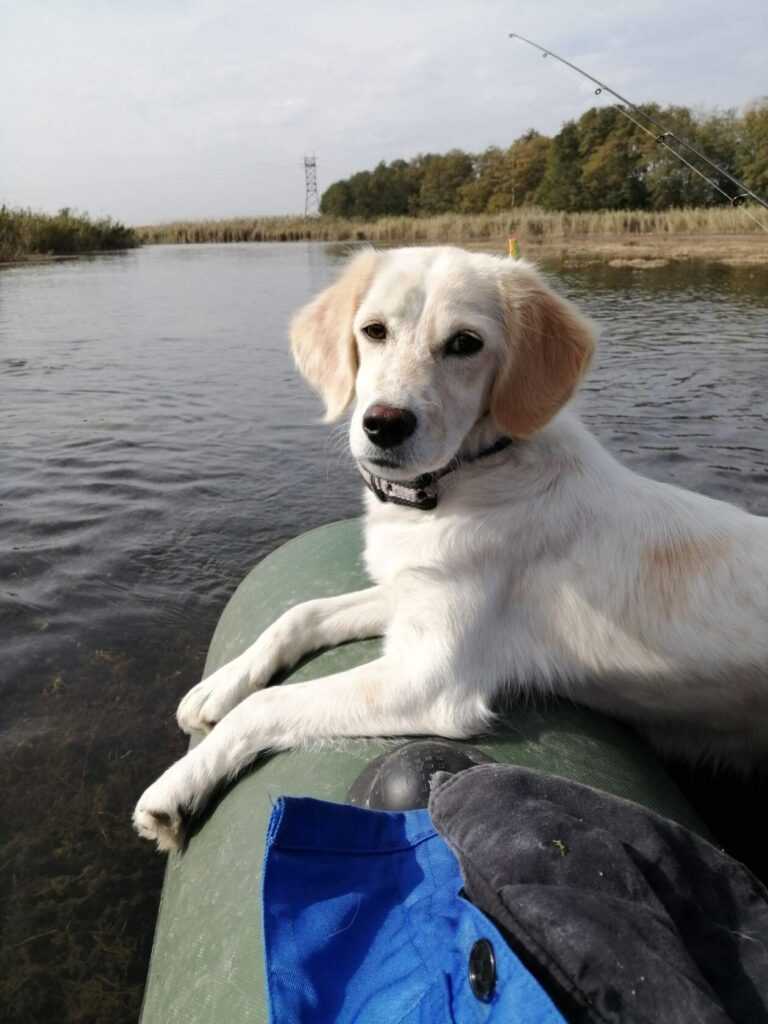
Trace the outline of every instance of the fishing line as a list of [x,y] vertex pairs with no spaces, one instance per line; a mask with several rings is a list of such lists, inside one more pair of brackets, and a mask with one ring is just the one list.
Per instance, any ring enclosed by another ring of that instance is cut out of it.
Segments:
[[[657,144],[666,149],[691,170],[727,199],[732,206],[739,207],[747,198],[751,198],[767,210],[768,202],[754,192],[742,181],[725,170],[690,143],[678,136],[640,108],[606,84],[563,57],[516,33],[510,33],[508,38],[517,39],[538,50],[545,58],[550,56],[596,85],[595,96],[605,92],[619,100],[619,104],[611,104],[615,109],[654,140]],[[672,141],[694,155],[741,190],[739,194],[732,196],[707,175],[683,156],[668,140]],[[748,210],[744,209],[744,213],[763,230],[768,232],[768,226]],[[655,128],[656,132],[651,131],[649,127],[631,116],[629,109]]]
[[[738,207],[742,204],[738,201],[740,196],[732,197],[714,181],[672,147],[662,138],[658,137],[645,126],[635,119],[623,108],[618,104],[612,104],[614,108],[637,127],[651,137],[660,145],[669,151],[691,170],[727,199],[733,206]],[[762,229],[768,231],[768,227],[748,209],[744,208],[742,212]]]

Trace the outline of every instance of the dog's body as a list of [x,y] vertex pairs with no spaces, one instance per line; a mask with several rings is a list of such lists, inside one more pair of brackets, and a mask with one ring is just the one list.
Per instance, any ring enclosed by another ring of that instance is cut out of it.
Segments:
[[[545,287],[530,266],[449,249],[364,252],[335,284],[301,312],[293,327],[294,349],[301,370],[325,397],[331,419],[357,397],[350,438],[353,453],[364,469],[400,483],[459,464],[439,481],[439,504],[428,512],[367,497],[366,561],[374,586],[361,592],[299,605],[280,618],[245,653],[194,688],[181,703],[177,719],[184,730],[211,733],[144,793],[134,816],[137,830],[167,849],[179,845],[183,814],[202,805],[216,785],[265,751],[332,736],[426,734],[465,737],[489,727],[500,690],[557,693],[635,723],[660,745],[685,756],[748,762],[768,750],[768,521],[729,505],[640,477],[613,460],[566,406],[592,355],[591,326]],[[273,675],[313,649],[382,633],[386,639],[381,659],[322,681],[264,689]],[[514,439],[504,450],[493,449],[500,436]]]

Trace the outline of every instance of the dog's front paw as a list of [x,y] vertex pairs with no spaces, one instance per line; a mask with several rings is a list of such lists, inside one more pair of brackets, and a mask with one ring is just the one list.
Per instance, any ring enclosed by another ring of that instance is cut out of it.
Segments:
[[185,824],[193,808],[193,794],[185,783],[183,769],[184,759],[169,769],[154,783],[146,790],[136,805],[133,816],[134,828],[140,836],[156,843],[158,851],[175,851],[180,849],[184,843]]
[[158,850],[162,852],[171,852],[178,851],[183,846],[184,831],[181,816],[178,811],[169,812],[148,808],[142,799],[134,810],[133,819],[134,827],[139,836],[155,842]]
[[203,709],[210,695],[215,684],[216,673],[197,684],[183,697],[177,708],[176,717],[180,729],[187,734],[208,732],[216,725],[216,720],[210,720],[203,715]]
[[210,732],[218,722],[252,692],[262,687],[269,678],[266,674],[253,672],[241,657],[225,665],[192,688],[181,701],[177,709],[177,721],[181,730],[189,734]]

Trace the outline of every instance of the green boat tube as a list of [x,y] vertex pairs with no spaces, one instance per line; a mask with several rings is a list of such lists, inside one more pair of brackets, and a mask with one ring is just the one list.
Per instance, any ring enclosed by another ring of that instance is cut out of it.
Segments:
[[[162,895],[141,1021],[147,1024],[267,1024],[268,1010],[264,981],[260,895],[265,833],[272,803],[279,795],[305,795],[343,803],[353,782],[373,759],[394,748],[391,740],[346,740],[309,749],[290,751],[263,760],[218,799],[194,827],[185,852],[170,856]],[[706,831],[651,751],[628,728],[580,707],[558,701],[546,707],[516,706],[505,714],[503,726],[495,735],[473,739],[471,746],[496,760],[558,774],[637,802],[701,832]],[[286,609],[302,601],[369,587],[362,560],[362,521],[349,520],[318,528],[286,543],[258,564],[242,582],[223,612],[212,640],[204,672],[208,675],[239,654]],[[379,655],[380,640],[367,640],[320,652],[296,668],[284,681],[302,681],[352,667]]]

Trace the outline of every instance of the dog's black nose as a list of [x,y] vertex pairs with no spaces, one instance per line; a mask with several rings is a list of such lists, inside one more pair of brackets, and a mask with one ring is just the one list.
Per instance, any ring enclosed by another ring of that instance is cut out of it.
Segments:
[[363,418],[363,428],[368,438],[376,445],[381,448],[391,448],[400,444],[414,433],[417,425],[417,417],[407,409],[402,409],[379,404],[374,404],[368,408]]

